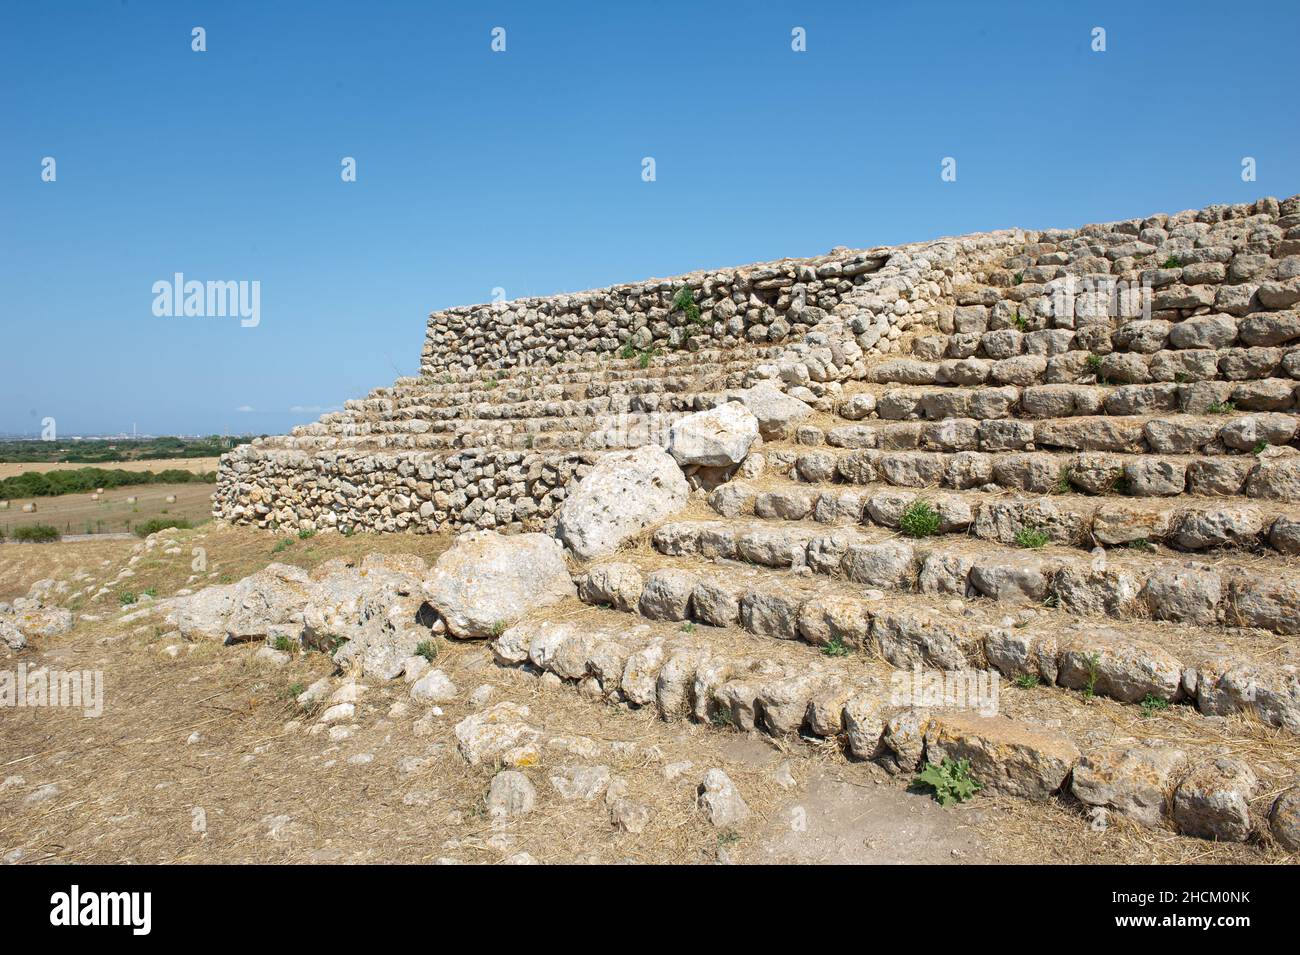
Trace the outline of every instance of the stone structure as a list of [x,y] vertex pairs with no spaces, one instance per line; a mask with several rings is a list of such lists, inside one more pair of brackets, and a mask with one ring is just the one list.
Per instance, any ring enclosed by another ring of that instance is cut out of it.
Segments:
[[[1287,747],[1300,727],[1300,196],[1064,230],[1012,231],[796,260],[432,315],[420,378],[404,379],[290,434],[236,449],[221,460],[216,516],[269,528],[505,531],[462,537],[445,558],[456,592],[517,561],[476,555],[547,544],[555,610],[494,609],[463,635],[447,605],[434,625],[455,636],[491,636],[494,658],[592,698],[727,730],[836,741],[848,755],[907,775],[945,759],[965,761],[982,789],[1035,800],[1062,796],[1096,828],[1112,818],[1195,836],[1295,849],[1297,790]],[[384,633],[365,635],[363,665],[382,675],[411,661],[408,629],[391,648]],[[517,748],[531,730],[515,719],[485,734]],[[729,780],[702,782],[700,807],[715,816]],[[229,637],[255,632],[235,613],[218,628]],[[1225,756],[1237,739],[1250,754],[1279,749],[1249,763]],[[1152,734],[1129,729],[1178,706]],[[564,561],[555,542],[518,535],[541,530],[568,545]]]
[[[1090,493],[1107,481],[1134,496],[1221,493],[1292,502],[1300,491],[1290,457],[1250,459],[1239,453],[1293,442],[1300,342],[1300,198],[1192,210],[1070,230],[1007,231],[706,272],[554,297],[449,309],[430,316],[420,378],[405,378],[293,432],[245,445],[222,458],[213,514],[232,522],[293,529],[429,530],[441,527],[549,531],[569,487],[605,451],[666,442],[669,429],[684,414],[717,406],[747,387],[766,382],[843,421],[820,439],[835,447],[879,451],[872,478],[906,485],[993,486],[1040,492],[1068,470],[1073,486]],[[1293,547],[1289,525],[1267,536]],[[1146,538],[1179,533],[1157,523]],[[1097,462],[1096,454],[1141,456]]]

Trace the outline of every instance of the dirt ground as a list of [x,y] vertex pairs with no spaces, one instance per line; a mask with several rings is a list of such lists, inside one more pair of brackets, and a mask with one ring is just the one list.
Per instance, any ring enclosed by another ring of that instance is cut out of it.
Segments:
[[[196,525],[211,518],[211,497],[215,485],[198,483],[167,485],[146,485],[106,489],[97,502],[84,493],[12,500],[8,509],[0,510],[0,528],[8,539],[16,527],[37,524],[54,525],[62,534],[75,535],[130,532],[131,528],[156,517],[178,517]],[[22,513],[22,504],[34,502],[37,509],[35,513]],[[165,499],[174,495],[177,501],[170,503]],[[135,503],[128,503],[128,498],[136,498]]]
[[[245,529],[209,527],[166,535],[175,542],[144,551],[138,542],[115,540],[0,547],[0,601],[22,594],[39,578],[72,581],[61,601],[79,615],[73,632],[0,659],[0,670],[19,666],[103,671],[105,707],[98,718],[65,708],[0,709],[0,859],[17,864],[137,862],[782,863],[1285,862],[1260,847],[1216,845],[1118,823],[1094,833],[1078,810],[1063,800],[1039,804],[985,795],[946,809],[873,764],[849,762],[835,746],[775,741],[691,723],[667,723],[648,714],[582,699],[573,689],[495,666],[484,644],[438,641],[435,662],[458,686],[457,698],[434,717],[409,701],[406,683],[368,681],[354,720],[325,731],[293,696],[333,669],[326,656],[310,652],[280,666],[256,656],[257,647],[185,643],[140,609],[181,589],[237,580],[274,559],[309,568],[331,557],[407,551],[432,560],[448,543],[439,536],[320,535],[304,540]],[[536,809],[507,823],[488,818],[485,800],[495,769],[468,766],[457,750],[453,727],[482,706],[469,702],[475,691],[526,705],[545,742],[538,763],[522,769],[537,790]],[[550,780],[569,766],[605,766],[651,814],[640,833],[618,832],[602,797],[565,799]],[[722,767],[735,782],[753,814],[734,829],[715,829],[695,807],[698,781],[712,767]],[[138,601],[121,607],[125,591]]]

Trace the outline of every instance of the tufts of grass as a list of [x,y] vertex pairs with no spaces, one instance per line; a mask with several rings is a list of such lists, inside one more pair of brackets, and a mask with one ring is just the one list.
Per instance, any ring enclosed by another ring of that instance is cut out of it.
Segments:
[[1020,547],[1030,549],[1042,549],[1050,540],[1049,535],[1039,529],[1025,528],[1018,532],[1015,538],[1015,543]]
[[693,292],[689,286],[684,285],[677,290],[672,301],[672,309],[683,311],[689,324],[699,324],[701,320],[701,314],[698,306],[695,302]]
[[1149,694],[1143,699],[1140,705],[1142,714],[1144,718],[1152,718],[1156,713],[1167,709],[1170,705],[1168,700]]
[[841,657],[846,656],[851,652],[849,647],[837,636],[829,642],[821,646],[820,650],[823,655],[830,657]]
[[1095,652],[1086,657],[1087,672],[1088,676],[1083,690],[1083,694],[1085,701],[1090,701],[1095,698],[1095,689],[1099,674],[1100,657],[1099,653]]
[[1236,409],[1235,403],[1230,401],[1224,402],[1215,402],[1208,406],[1207,413],[1217,415],[1226,415],[1234,413]]
[[923,538],[932,536],[938,532],[941,523],[939,514],[927,501],[917,500],[909,504],[902,514],[900,520],[900,529],[905,534],[914,538]]
[[1036,687],[1040,684],[1040,679],[1037,675],[1029,674],[1021,674],[1014,677],[1013,684],[1022,689],[1030,689]]
[[1167,269],[1180,268],[1183,264],[1179,258],[1171,255],[1163,262],[1161,268]]
[[301,648],[298,642],[289,637],[284,635],[279,635],[272,641],[271,646],[276,650],[291,653],[297,653]]
[[124,607],[132,605],[136,603],[138,598],[134,592],[128,591],[123,591],[118,594],[119,605]]
[[182,518],[166,518],[159,517],[137,524],[133,531],[136,535],[143,538],[165,529],[187,529],[191,526],[189,520]]
[[432,663],[438,654],[438,648],[436,643],[432,640],[419,641],[415,649],[415,654],[422,657],[428,662]]
[[18,527],[13,532],[13,540],[17,542],[38,543],[46,543],[59,541],[61,536],[56,527],[44,524],[35,524]]
[[315,535],[315,530],[304,528],[299,530],[297,535],[300,540],[305,540],[309,539]]

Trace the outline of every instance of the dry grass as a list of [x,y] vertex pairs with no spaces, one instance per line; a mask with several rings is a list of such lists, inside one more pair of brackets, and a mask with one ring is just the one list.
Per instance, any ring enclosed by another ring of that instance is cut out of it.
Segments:
[[[18,848],[23,862],[426,862],[442,858],[491,864],[522,851],[543,862],[708,863],[724,852],[737,861],[781,861],[789,810],[814,798],[802,788],[786,791],[776,784],[771,770],[784,759],[798,781],[828,776],[851,786],[850,818],[872,813],[879,803],[904,800],[903,828],[919,812],[939,828],[923,845],[890,844],[891,853],[929,858],[975,839],[979,849],[960,855],[967,862],[1281,863],[1286,858],[1265,846],[1220,846],[1117,823],[1097,834],[1067,799],[1038,804],[987,796],[945,811],[922,796],[901,796],[909,781],[848,760],[834,743],[780,742],[697,724],[663,722],[649,713],[584,700],[571,688],[494,666],[485,644],[440,640],[436,662],[462,690],[423,736],[416,728],[419,706],[401,714],[391,708],[407,697],[404,683],[372,684],[345,740],[310,731],[310,719],[290,701],[294,690],[332,671],[323,654],[303,654],[281,668],[255,658],[255,647],[187,646],[175,658],[160,651],[179,642],[155,619],[120,620],[115,593],[92,596],[134,559],[124,585],[166,596],[179,588],[238,579],[276,559],[310,569],[333,557],[355,558],[376,551],[437,557],[448,538],[416,535],[321,535],[303,540],[241,528],[209,527],[163,535],[177,543],[146,550],[133,541],[100,541],[0,550],[0,600],[22,592],[37,578],[85,576],[63,599],[83,614],[73,632],[23,652],[27,664],[105,671],[107,709],[95,720],[68,711],[23,709],[7,713],[0,741],[0,780],[22,775],[24,782],[0,791],[0,855]],[[495,767],[466,767],[451,730],[472,709],[464,699],[480,683],[495,686],[493,700],[525,703],[545,740],[539,764],[522,769],[539,792],[536,812],[502,825],[486,816],[484,799]],[[1036,718],[1068,720],[1084,729],[1138,735],[1202,733],[1196,743],[1278,767],[1296,764],[1296,745],[1227,721],[1211,730],[1197,714],[1169,711],[1152,720],[1134,721],[1133,709],[1101,701],[1083,707],[1076,695],[1042,689],[1046,703],[1020,701]],[[562,801],[548,778],[567,764],[606,764],[654,814],[644,833],[621,833],[612,828],[604,802]],[[719,833],[695,809],[695,783],[709,766],[724,767],[755,813],[736,833]],[[816,653],[730,629],[680,633],[675,624],[655,624],[668,639],[705,642],[722,653],[806,658]],[[573,602],[551,612],[587,628],[621,633],[647,622]],[[25,796],[47,782],[60,787],[55,798],[29,805]],[[209,569],[197,579],[190,565],[194,548],[205,549]],[[694,765],[677,779],[666,779],[665,766],[682,760]],[[598,750],[588,758],[565,749],[564,741]],[[856,846],[862,862],[878,858],[878,848]],[[1271,791],[1283,777],[1265,772]]]
[[[81,493],[29,499],[13,499],[8,510],[0,511],[0,527],[8,537],[14,528],[37,524],[52,524],[62,533],[72,535],[128,532],[134,527],[153,518],[164,517],[181,518],[194,525],[209,519],[211,515],[211,497],[214,486],[209,484],[189,483],[172,485],[146,485],[106,489],[97,502],[90,495]],[[33,501],[38,509],[33,513],[22,513],[22,505]],[[166,498],[175,495],[175,503],[167,503]],[[132,497],[136,498],[134,505],[126,500]]]

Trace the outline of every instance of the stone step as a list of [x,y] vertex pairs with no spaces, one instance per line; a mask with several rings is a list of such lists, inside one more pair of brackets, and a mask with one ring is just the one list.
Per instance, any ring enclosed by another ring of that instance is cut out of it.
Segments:
[[1276,413],[1237,415],[1096,415],[1030,420],[1002,417],[983,419],[958,417],[934,421],[876,421],[839,425],[824,429],[814,425],[803,425],[797,434],[798,443],[809,446],[829,445],[837,448],[860,449],[1006,452],[1044,450],[1209,455],[1256,454],[1268,447],[1300,443],[1300,415]]
[[391,388],[375,389],[378,394],[399,390],[420,390],[432,393],[445,392],[451,394],[483,390],[484,381],[492,380],[498,383],[485,390],[552,385],[583,384],[650,380],[687,371],[717,369],[732,372],[779,355],[783,348],[775,346],[758,348],[708,349],[692,352],[667,352],[654,354],[647,365],[642,368],[640,356],[550,365],[518,366],[500,369],[485,368],[472,371],[440,371],[428,375],[399,377]]
[[1133,497],[1238,496],[1292,503],[1300,502],[1300,454],[1287,447],[1268,448],[1258,454],[1189,455],[1051,451],[1018,452],[809,449],[769,446],[763,449],[766,473],[814,484],[879,484],[922,489],[1006,489],[1041,494],[1067,493],[1073,490],[1090,494]]
[[1117,628],[1073,616],[1059,609],[1025,608],[1011,615],[995,605],[935,594],[903,594],[868,590],[847,580],[761,568],[732,561],[682,557],[669,566],[633,553],[626,559],[595,564],[577,577],[581,599],[592,605],[709,628],[739,628],[756,636],[810,643],[829,656],[863,654],[902,669],[968,670],[994,667],[1005,679],[1038,682],[1101,695],[1129,704],[1183,702],[1209,716],[1244,712],[1266,724],[1300,734],[1300,646],[1278,650],[1275,636],[1258,631],[1225,632],[1187,624],[1142,619]]
[[[1028,356],[1050,357],[1075,350],[1099,356],[1130,354],[1153,355],[1183,352],[1227,352],[1237,349],[1291,346],[1300,340],[1300,320],[1294,310],[1257,310],[1238,315],[1222,312],[1207,312],[1176,320],[1098,316],[1080,321],[1069,315],[1063,325],[1045,316],[1027,315],[1025,305],[1008,302],[994,323],[1000,327],[989,329],[980,306],[959,306],[954,319],[959,330],[951,334],[920,337],[912,343],[912,355],[918,359],[931,361],[977,359],[1000,361]],[[1188,359],[1208,370],[1212,369],[1208,358],[1200,354]],[[1165,357],[1160,363],[1177,362],[1175,357]]]
[[1135,546],[1153,551],[1158,544],[1180,551],[1235,549],[1257,552],[1270,548],[1288,555],[1300,555],[1300,506],[1264,503],[1227,502],[1213,498],[1182,496],[1176,499],[1143,498],[1120,501],[1072,493],[1048,496],[974,490],[937,492],[901,490],[887,485],[866,485],[849,489],[821,489],[792,481],[731,481],[712,491],[708,506],[722,518],[750,517],[840,525],[869,524],[921,538],[958,533],[1007,544],[1039,535],[1051,543],[1079,548]]
[[[1005,687],[994,673],[898,671],[863,653],[829,656],[792,644],[752,647],[732,628],[690,633],[656,620],[629,629],[616,612],[590,609],[558,618],[539,617],[511,627],[492,643],[498,666],[525,668],[574,689],[594,702],[649,710],[666,721],[690,720],[720,732],[764,733],[785,743],[834,741],[851,759],[876,761],[890,773],[905,775],[948,760],[964,760],[980,792],[1044,801],[1069,792],[1088,810],[1119,813],[1140,825],[1221,840],[1245,841],[1269,819],[1274,804],[1291,783],[1286,760],[1231,761],[1175,707],[1156,715],[1168,729],[1161,745],[1140,744],[1120,728],[1131,720],[1111,710],[1120,706],[1094,697]],[[1257,755],[1270,751],[1257,743],[1259,732],[1243,723],[1240,738]]]
[[1051,355],[1020,355],[1004,359],[972,358],[926,361],[915,358],[900,358],[877,362],[867,370],[866,381],[876,384],[982,386],[1030,386],[1046,384],[1145,384],[1155,382],[1241,383],[1271,381],[1295,383],[1300,377],[1300,348],[1259,347],[1251,348],[1162,350],[1149,354],[1130,351],[1098,355],[1090,351],[1070,350]]
[[1132,385],[1093,385],[1059,384],[987,387],[852,384],[837,404],[836,415],[847,420],[935,421],[958,418],[984,420],[1013,418],[1040,419],[1080,416],[1153,414],[1230,415],[1239,411],[1283,411],[1295,408],[1300,383],[1289,379],[1268,379],[1250,383],[1212,382],[1187,383],[1167,382]]
[[552,401],[522,401],[496,404],[468,403],[443,407],[433,406],[414,399],[390,399],[367,401],[364,406],[326,414],[316,423],[298,426],[297,433],[321,433],[350,425],[386,422],[426,422],[434,429],[460,425],[544,418],[588,418],[599,415],[701,410],[714,402],[713,393],[692,391],[684,393],[657,393],[644,395],[603,397],[578,400]]
[[573,427],[573,422],[558,419],[559,427],[529,428],[520,423],[486,423],[477,429],[459,428],[445,433],[401,430],[400,423],[386,423],[377,428],[362,424],[349,429],[352,433],[299,434],[269,437],[260,446],[313,452],[324,451],[446,451],[472,449],[499,451],[588,450],[595,451],[634,448],[653,443],[662,444],[670,426],[683,413],[665,413],[651,416],[641,415],[616,416],[584,422],[582,427]]
[[869,588],[986,599],[1012,606],[1054,606],[1072,614],[1128,620],[1154,619],[1209,626],[1251,627],[1287,635],[1300,634],[1300,590],[1295,586],[1300,560],[1271,554],[1266,560],[1224,551],[1211,562],[1116,550],[1084,556],[1075,549],[1053,545],[1014,547],[995,542],[950,537],[912,542],[877,527],[828,528],[810,522],[687,520],[665,523],[652,534],[653,548],[664,556],[732,559],[780,569],[807,568],[807,572],[845,578]]

